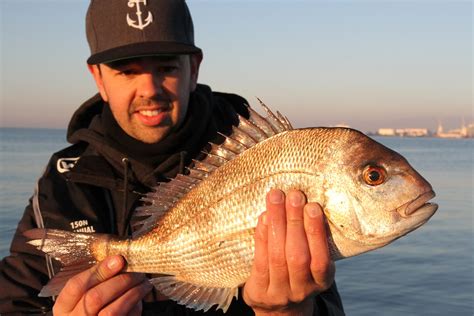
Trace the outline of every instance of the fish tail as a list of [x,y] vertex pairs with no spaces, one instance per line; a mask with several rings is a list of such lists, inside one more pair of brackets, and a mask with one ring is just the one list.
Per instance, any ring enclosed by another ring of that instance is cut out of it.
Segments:
[[59,261],[63,267],[60,272],[56,274],[40,292],[38,296],[55,296],[60,292],[68,280],[75,275],[91,267],[103,258],[98,258],[97,249],[103,248],[109,242],[111,235],[99,234],[77,233],[60,230],[50,229],[31,229],[22,234],[29,239],[28,243],[34,246],[41,251]]

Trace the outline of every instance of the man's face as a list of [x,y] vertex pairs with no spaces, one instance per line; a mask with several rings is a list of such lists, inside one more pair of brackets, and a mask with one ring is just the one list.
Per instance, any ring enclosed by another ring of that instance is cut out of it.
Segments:
[[187,111],[190,93],[196,88],[199,66],[202,56],[196,55],[182,55],[169,57],[145,57],[119,61],[107,64],[88,66],[93,75],[102,98],[109,103],[112,112],[120,127],[130,136],[145,143],[155,143],[161,141],[171,132],[177,129],[183,121]]

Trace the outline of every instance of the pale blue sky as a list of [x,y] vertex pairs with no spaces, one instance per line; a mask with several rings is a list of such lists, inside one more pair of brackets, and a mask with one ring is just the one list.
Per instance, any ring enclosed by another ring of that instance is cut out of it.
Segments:
[[[288,116],[295,126],[324,126],[345,123],[364,131],[372,131],[382,127],[422,127],[434,129],[439,118],[448,129],[460,125],[463,116],[467,122],[473,121],[472,88],[472,51],[473,47],[472,22],[473,9],[471,1],[360,1],[234,0],[187,0],[195,24],[196,44],[205,51],[199,82],[210,84],[214,90],[240,93],[256,106],[255,96]],[[96,91],[85,62],[89,55],[84,29],[84,19],[88,0],[0,0],[1,18],[1,99],[0,126],[17,126],[65,128],[74,110]]]

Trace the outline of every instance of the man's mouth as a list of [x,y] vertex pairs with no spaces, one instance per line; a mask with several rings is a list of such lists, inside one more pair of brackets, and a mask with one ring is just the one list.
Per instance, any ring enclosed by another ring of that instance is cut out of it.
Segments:
[[163,112],[163,110],[159,109],[155,110],[143,110],[139,111],[140,114],[147,117],[151,117],[156,116]]
[[159,108],[157,109],[144,109],[136,111],[135,113],[140,122],[146,126],[157,126],[161,124],[165,121],[169,114],[168,108]]

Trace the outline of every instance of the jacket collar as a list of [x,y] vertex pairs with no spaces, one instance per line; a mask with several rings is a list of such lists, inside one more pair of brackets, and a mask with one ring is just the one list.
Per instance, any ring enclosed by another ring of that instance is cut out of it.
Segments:
[[[128,180],[132,185],[150,187],[155,186],[157,182],[164,181],[175,176],[196,157],[209,141],[217,136],[217,129],[213,116],[215,102],[211,89],[203,85],[198,85],[196,92],[191,95],[188,113],[185,121],[178,131],[170,135],[163,141],[152,146],[155,163],[139,158],[145,154],[134,155],[107,137],[101,117],[105,104],[98,94],[85,102],[74,114],[68,127],[68,141],[74,144],[81,143],[86,143],[94,150],[87,150],[70,174],[71,180],[82,182],[91,182],[96,185],[97,181],[108,187],[120,187],[120,182],[117,178],[123,179],[124,171],[123,158],[128,158],[129,164]],[[103,167],[108,163],[108,168]]]

